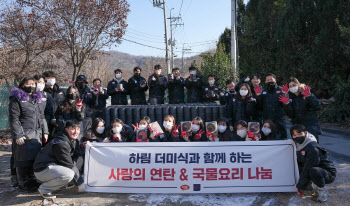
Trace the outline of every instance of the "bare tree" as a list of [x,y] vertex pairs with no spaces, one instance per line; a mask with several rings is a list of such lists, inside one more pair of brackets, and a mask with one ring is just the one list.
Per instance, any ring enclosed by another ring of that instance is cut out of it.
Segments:
[[17,0],[18,2],[36,10],[39,13],[52,21],[53,31],[56,38],[62,41],[70,53],[71,62],[73,67],[73,71],[72,80],[81,72],[84,65],[91,57],[93,50],[97,51],[103,48],[108,47],[120,42],[121,37],[125,34],[125,30],[127,26],[126,20],[129,9],[129,5],[126,0],[43,0]]

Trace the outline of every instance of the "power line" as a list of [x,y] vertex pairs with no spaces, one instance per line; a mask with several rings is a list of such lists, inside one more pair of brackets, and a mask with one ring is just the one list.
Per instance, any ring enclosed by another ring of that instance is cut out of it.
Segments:
[[161,50],[166,50],[161,48],[160,48],[148,45],[134,41],[128,39],[122,38],[120,39],[133,43],[143,46],[156,49]]
[[164,42],[154,41],[150,40],[137,37],[131,36],[128,34],[124,36],[126,36],[126,37],[139,40],[143,41],[156,43],[160,44],[164,44]]
[[129,33],[133,35],[144,37],[155,40],[164,41],[164,36],[163,38],[157,37],[153,37],[141,34],[142,33],[130,31],[126,31],[126,34],[130,34]]
[[139,31],[131,28],[127,28],[127,29],[140,33],[150,36],[161,37],[159,38],[164,38],[164,36],[151,34]]

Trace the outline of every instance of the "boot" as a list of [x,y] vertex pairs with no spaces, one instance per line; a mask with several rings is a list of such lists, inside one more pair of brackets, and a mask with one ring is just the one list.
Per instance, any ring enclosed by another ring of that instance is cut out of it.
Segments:
[[328,192],[326,188],[327,187],[319,188],[321,187],[317,187],[318,194],[317,201],[322,202],[326,202],[328,198]]

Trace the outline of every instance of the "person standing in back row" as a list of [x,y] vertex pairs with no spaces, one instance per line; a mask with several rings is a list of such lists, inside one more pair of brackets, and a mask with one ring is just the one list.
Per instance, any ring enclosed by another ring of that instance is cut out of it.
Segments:
[[128,84],[124,79],[122,75],[122,71],[120,69],[116,69],[114,72],[115,75],[113,79],[108,83],[107,90],[109,96],[111,96],[111,104],[114,105],[128,105],[127,97],[128,91],[129,93]]
[[172,78],[169,78],[168,82],[169,94],[169,104],[179,104],[184,103],[184,91],[185,81],[181,76],[181,72],[180,74],[179,68],[174,68],[172,71]]
[[157,104],[164,104],[164,100],[165,90],[167,89],[168,85],[167,78],[163,75],[161,74],[162,70],[162,67],[159,65],[155,65],[154,68],[154,74],[150,75],[148,79],[149,91],[149,102],[152,104],[156,103]]
[[202,80],[200,76],[198,75],[197,74],[197,68],[193,66],[189,67],[190,76],[186,79],[185,84],[185,85],[187,89],[187,103],[201,103],[202,101]]
[[144,79],[141,75],[141,71],[142,71],[140,67],[135,67],[133,71],[134,71],[134,76],[131,77],[128,81],[128,86],[130,93],[131,105],[145,105],[147,104],[146,100],[146,96],[145,93],[148,89],[148,87],[145,78]]

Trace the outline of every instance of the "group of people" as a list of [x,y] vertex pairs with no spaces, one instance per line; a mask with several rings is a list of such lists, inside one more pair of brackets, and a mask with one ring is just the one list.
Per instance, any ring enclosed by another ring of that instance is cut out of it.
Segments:
[[[113,79],[108,84],[107,89],[102,87],[102,81],[97,78],[93,80],[92,88],[88,86],[86,75],[79,75],[66,92],[62,91],[56,82],[56,75],[51,71],[32,77],[25,77],[18,86],[12,89],[9,109],[11,130],[14,139],[12,148],[11,169],[13,184],[27,191],[38,190],[44,198],[54,198],[53,192],[67,185],[78,185],[82,190],[83,180],[83,168],[84,148],[87,142],[176,142],[207,141],[244,141],[277,140],[287,139],[285,116],[291,117],[293,125],[290,133],[297,146],[299,167],[301,177],[297,186],[300,190],[305,188],[309,183],[317,189],[319,201],[326,201],[325,184],[333,182],[336,174],[335,166],[328,159],[325,151],[317,145],[320,130],[317,114],[321,107],[320,103],[311,92],[309,87],[300,83],[296,78],[292,78],[282,87],[277,86],[277,77],[273,74],[267,74],[265,78],[266,89],[262,89],[261,84],[262,80],[260,74],[254,74],[242,80],[236,84],[231,80],[226,80],[226,90],[222,90],[215,83],[215,77],[210,75],[206,84],[197,73],[197,68],[189,67],[190,76],[186,80],[182,78],[179,69],[175,68],[167,78],[161,74],[163,68],[159,65],[155,65],[153,74],[146,79],[141,76],[141,68],[135,67],[133,76],[126,82],[123,77],[123,72],[119,69],[115,70]],[[110,96],[112,105],[128,105],[127,95],[130,95],[132,105],[147,105],[145,92],[149,89],[149,104],[164,104],[165,89],[169,94],[169,104],[185,103],[185,88],[187,92],[187,103],[216,102],[226,106],[226,116],[217,119],[217,132],[213,133],[205,129],[205,122],[199,117],[195,117],[191,122],[191,131],[185,130],[175,123],[175,117],[167,114],[163,119],[161,126],[163,133],[156,132],[150,128],[151,121],[149,117],[145,116],[131,127],[119,119],[114,119],[109,126],[105,124],[102,114],[106,105],[106,101]],[[257,134],[249,131],[248,122],[259,122],[262,130]],[[147,136],[140,139],[138,135],[138,130],[147,130]],[[325,165],[322,161],[329,161]]]

